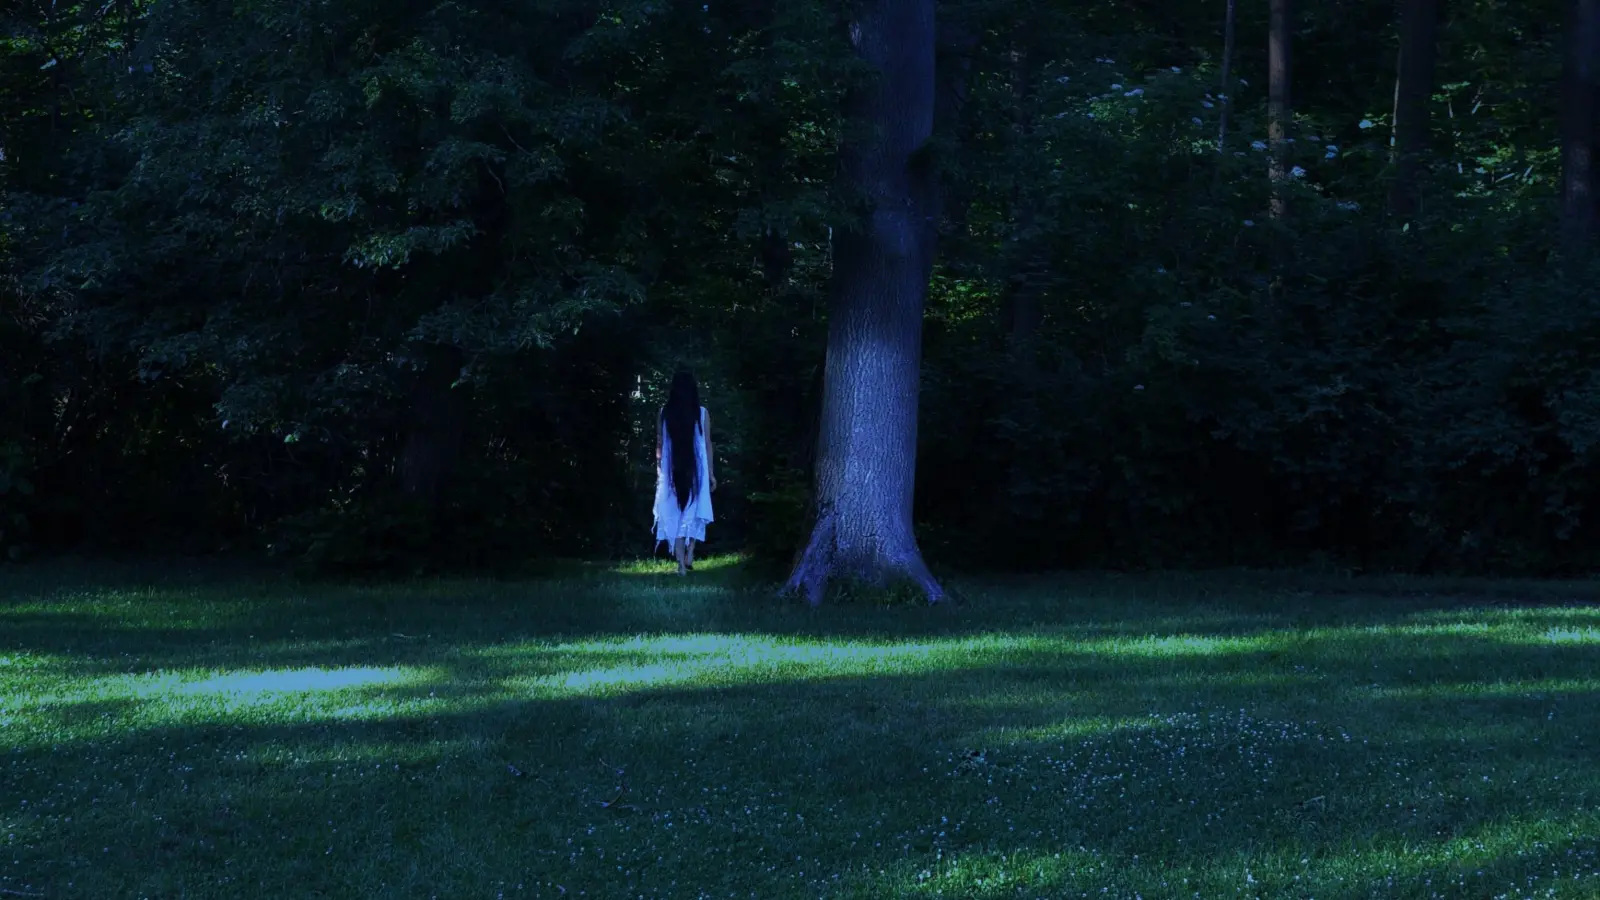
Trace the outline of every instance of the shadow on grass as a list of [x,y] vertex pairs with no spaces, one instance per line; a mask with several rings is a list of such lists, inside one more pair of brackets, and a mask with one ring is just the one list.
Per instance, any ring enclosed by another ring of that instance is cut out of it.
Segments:
[[765,634],[813,639],[909,639],[954,637],[1014,629],[1076,637],[1164,634],[1216,637],[1292,628],[1365,627],[1445,621],[1474,609],[1536,599],[1548,605],[1519,613],[1524,628],[1600,627],[1594,607],[1560,608],[1594,594],[1589,585],[1537,585],[1519,592],[1482,583],[1478,594],[1430,593],[1410,581],[1406,593],[1386,592],[1394,580],[1371,580],[1372,593],[1308,593],[1280,575],[1061,576],[1052,580],[1021,578],[963,585],[965,605],[936,610],[845,607],[812,610],[776,600],[768,585],[734,562],[690,577],[621,575],[594,566],[574,565],[565,578],[534,582],[434,581],[385,585],[306,586],[264,571],[240,581],[233,567],[172,572],[125,567],[63,571],[41,568],[0,575],[0,649],[76,657],[82,666],[116,670],[186,666],[368,664],[428,657],[443,643],[453,646],[685,631]]
[[[0,725],[16,742],[0,760],[9,838],[0,886],[63,896],[413,895],[764,896],[1012,896],[1017,884],[1053,895],[1231,896],[1247,883],[1263,895],[1489,896],[1565,873],[1599,885],[1600,773],[1592,766],[1600,723],[1600,610],[1575,605],[1587,587],[1457,594],[1332,595],[1218,576],[1068,578],[968,584],[966,606],[947,610],[790,607],[727,566],[687,580],[594,572],[538,583],[443,581],[383,586],[310,587],[271,577],[50,578],[42,571],[0,581],[0,681],[28,687],[0,701]],[[308,678],[306,669],[373,668],[370,685]],[[247,675],[249,688],[207,681],[215,671]]]
[[[17,866],[51,896],[171,895],[224,896],[237,889],[328,896],[477,895],[518,884],[593,896],[718,894],[880,896],[942,886],[948,896],[1007,896],[948,868],[956,860],[1048,859],[1069,849],[1082,857],[1073,867],[1043,867],[1027,886],[1063,893],[1108,886],[1119,895],[1163,896],[1161,882],[1213,896],[1250,876],[1262,896],[1296,895],[1295,874],[1317,878],[1317,896],[1370,896],[1384,886],[1437,880],[1440,896],[1485,896],[1496,881],[1549,877],[1545,867],[1594,877],[1593,832],[1562,835],[1563,828],[1600,822],[1600,776],[1591,765],[1600,712],[1596,691],[1484,702],[1440,686],[1427,698],[1364,696],[1353,682],[1357,661],[1322,681],[1260,652],[1221,657],[1099,659],[1046,654],[921,674],[896,673],[525,700],[507,694],[524,667],[508,660],[411,684],[373,687],[343,701],[434,702],[424,711],[348,721],[293,703],[220,713],[222,720],[162,725],[163,703],[90,701],[66,712],[59,726],[120,719],[122,729],[20,747],[0,762],[10,795],[25,802],[24,840],[7,847]],[[1519,677],[1538,668],[1572,681],[1600,678],[1594,657],[1510,648],[1479,677]],[[1413,670],[1407,657],[1372,657],[1382,677]],[[626,769],[625,813],[602,807],[621,787],[612,767]],[[598,665],[637,663],[627,654],[593,656]]]

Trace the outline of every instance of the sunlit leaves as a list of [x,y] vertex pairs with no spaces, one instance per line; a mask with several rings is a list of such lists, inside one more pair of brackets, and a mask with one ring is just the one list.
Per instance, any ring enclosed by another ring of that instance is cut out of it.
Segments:
[[371,235],[357,242],[346,253],[346,260],[359,267],[382,267],[397,268],[411,262],[414,255],[420,253],[441,254],[465,242],[476,233],[476,226],[468,220],[457,220],[442,226],[413,226],[400,233]]

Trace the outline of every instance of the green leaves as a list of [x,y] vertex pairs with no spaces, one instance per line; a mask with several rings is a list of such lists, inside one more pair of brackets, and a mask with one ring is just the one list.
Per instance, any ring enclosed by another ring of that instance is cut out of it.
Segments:
[[478,231],[473,221],[461,219],[439,226],[414,226],[398,233],[369,235],[359,240],[346,251],[345,260],[358,267],[382,267],[399,269],[411,262],[414,254],[442,255],[471,239]]

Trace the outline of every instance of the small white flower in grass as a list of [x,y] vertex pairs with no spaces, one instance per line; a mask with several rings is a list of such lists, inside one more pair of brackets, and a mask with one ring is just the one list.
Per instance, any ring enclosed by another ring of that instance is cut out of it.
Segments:
[[1129,91],[1124,94],[1125,97],[1134,97],[1142,95],[1144,93],[1144,89],[1140,88],[1136,88]]
[[1204,108],[1209,109],[1213,108],[1214,104],[1208,100],[1202,100],[1201,103]]
[[1192,117],[1191,121],[1193,125],[1199,126],[1203,124],[1202,120],[1198,117]]
[[1263,141],[1255,140],[1251,144],[1251,148],[1258,151],[1262,151],[1266,149],[1266,145]]
[[1358,124],[1358,128],[1365,130],[1374,127],[1374,123],[1369,119],[1362,119]]
[[1121,90],[1123,86],[1121,83],[1114,83],[1109,87],[1113,90]]
[[1297,178],[1303,178],[1306,174],[1306,170],[1299,166],[1294,166],[1291,170],[1291,176]]
[[1338,208],[1345,211],[1355,211],[1359,209],[1359,205],[1356,201],[1344,200],[1337,203]]
[[1216,316],[1213,314],[1207,316],[1208,321],[1216,321]]
[[1255,223],[1250,219],[1245,219],[1242,224],[1246,227],[1253,227]]
[[1141,392],[1145,390],[1145,385],[1139,384],[1134,386],[1134,391]]
[[1181,68],[1177,66],[1170,67],[1170,71],[1174,73],[1181,73]]
[[1239,78],[1239,84],[1243,86],[1248,86],[1248,81],[1243,78]]

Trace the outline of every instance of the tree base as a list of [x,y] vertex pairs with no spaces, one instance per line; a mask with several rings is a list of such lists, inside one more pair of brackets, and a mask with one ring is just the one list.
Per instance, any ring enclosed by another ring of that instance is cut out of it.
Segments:
[[864,588],[893,594],[900,587],[908,588],[921,595],[930,606],[946,600],[945,592],[926,566],[914,542],[908,538],[893,545],[877,537],[844,547],[838,539],[838,517],[830,512],[819,515],[811,536],[781,592],[786,596],[800,595],[813,607],[819,607],[830,586]]

